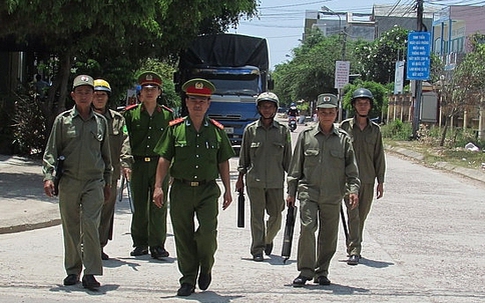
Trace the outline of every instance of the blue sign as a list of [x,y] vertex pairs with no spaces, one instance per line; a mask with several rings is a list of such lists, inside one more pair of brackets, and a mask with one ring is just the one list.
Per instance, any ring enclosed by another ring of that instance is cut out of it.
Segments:
[[430,61],[431,37],[429,32],[411,32],[408,34],[407,51],[407,80],[428,80],[430,77]]

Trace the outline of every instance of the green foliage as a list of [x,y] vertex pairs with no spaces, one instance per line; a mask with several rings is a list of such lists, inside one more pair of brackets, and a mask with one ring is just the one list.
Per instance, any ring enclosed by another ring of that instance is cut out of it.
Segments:
[[344,87],[343,92],[343,108],[349,111],[351,117],[353,114],[353,108],[351,104],[352,95],[355,90],[359,88],[365,88],[369,89],[372,93],[374,97],[374,105],[369,115],[369,116],[373,118],[381,116],[381,113],[387,111],[388,100],[388,96],[390,92],[389,88],[379,83],[370,81],[364,81],[358,80]]
[[394,140],[409,140],[410,136],[412,133],[412,125],[409,123],[403,123],[401,120],[397,119],[386,125],[381,126],[381,130],[383,138],[388,138]]

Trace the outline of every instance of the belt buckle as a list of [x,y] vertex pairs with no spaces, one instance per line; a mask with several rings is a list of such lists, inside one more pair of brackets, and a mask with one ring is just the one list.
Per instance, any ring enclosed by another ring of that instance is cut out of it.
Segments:
[[191,187],[194,187],[199,186],[199,182],[197,181],[191,181],[190,184]]
[[146,162],[150,162],[151,160],[151,158],[149,157],[145,157],[144,160]]

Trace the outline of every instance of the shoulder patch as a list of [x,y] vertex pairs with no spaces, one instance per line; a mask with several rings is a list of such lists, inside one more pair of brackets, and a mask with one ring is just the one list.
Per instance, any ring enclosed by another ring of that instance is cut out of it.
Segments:
[[164,105],[161,105],[162,108],[168,111],[173,113],[173,110],[170,108]]
[[125,106],[125,111],[127,111],[137,107],[139,105],[137,104],[133,104],[131,105],[130,105],[126,107]]
[[211,123],[213,124],[217,127],[222,130],[223,128],[224,130],[224,126],[220,123],[217,121],[213,119],[210,119]]
[[181,117],[170,121],[169,124],[169,126],[173,126],[179,124],[185,120],[183,119],[185,118]]

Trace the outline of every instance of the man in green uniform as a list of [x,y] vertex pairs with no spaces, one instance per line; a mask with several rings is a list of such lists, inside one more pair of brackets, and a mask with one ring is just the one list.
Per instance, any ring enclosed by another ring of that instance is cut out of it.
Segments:
[[[298,244],[297,265],[300,274],[293,282],[293,286],[297,287],[305,285],[306,281],[313,279],[315,283],[322,285],[329,285],[328,270],[330,262],[336,250],[338,234],[339,213],[342,199],[347,192],[349,196],[349,205],[353,208],[357,206],[359,185],[358,170],[350,137],[345,132],[334,126],[334,122],[337,115],[337,96],[330,94],[320,94],[317,100],[317,112],[319,123],[301,132],[295,147],[288,175],[288,193],[287,202],[288,206],[294,206],[297,190],[300,203],[300,235]],[[319,229],[317,243],[315,239],[315,231]]]
[[[154,150],[160,154],[153,199],[154,204],[158,207],[164,207],[167,190],[161,185],[169,170],[174,180],[170,192],[170,213],[175,239],[177,254],[178,266],[182,276],[180,280],[181,286],[177,292],[177,296],[188,296],[194,292],[196,279],[199,272],[198,285],[201,290],[207,290],[212,278],[211,273],[214,262],[214,256],[217,246],[217,229],[218,199],[221,194],[220,189],[215,180],[220,176],[224,187],[222,210],[226,209],[232,202],[232,198],[230,189],[229,160],[235,153],[225,132],[222,125],[216,121],[206,117],[206,113],[210,105],[210,97],[215,90],[214,84],[204,79],[193,79],[186,82],[182,87],[186,95],[185,100],[189,116],[173,120]],[[198,221],[198,227],[195,231],[194,220],[194,214]]]
[[371,92],[364,88],[359,88],[354,91],[351,103],[355,112],[355,116],[342,122],[340,127],[346,131],[353,139],[353,144],[359,169],[359,176],[362,183],[359,192],[359,206],[353,209],[347,208],[347,212],[349,220],[349,238],[347,242],[347,252],[349,256],[347,263],[350,265],[358,265],[361,255],[361,245],[364,226],[364,223],[370,211],[374,195],[374,186],[376,178],[377,180],[377,186],[375,190],[377,200],[383,196],[384,188],[385,168],[386,170],[385,156],[380,127],[369,119],[368,115],[373,105],[374,98]]
[[[288,169],[291,158],[291,136],[287,127],[274,120],[279,104],[279,99],[273,92],[263,92],[256,98],[256,105],[260,115],[260,119],[248,125],[243,134],[239,160],[239,175],[236,185],[236,192],[244,189],[243,175],[246,175],[247,190],[250,199],[251,213],[251,233],[252,237],[251,252],[254,261],[264,261],[263,250],[266,255],[270,255],[273,248],[273,240],[280,229],[282,218],[281,214],[285,205],[283,192],[285,175]],[[265,226],[265,210],[269,216]]]
[[53,179],[53,175],[57,160],[61,156],[65,157],[63,164],[63,174],[59,184],[59,204],[64,240],[65,260],[65,268],[68,276],[63,281],[64,285],[73,285],[77,283],[84,264],[84,275],[81,282],[85,288],[93,290],[98,289],[100,285],[93,275],[102,275],[103,271],[101,257],[101,252],[98,229],[104,200],[109,199],[112,173],[109,140],[109,132],[106,119],[92,110],[91,106],[94,95],[94,86],[92,77],[85,75],[79,75],[74,80],[71,96],[75,103],[74,108],[58,115],[55,120],[47,144],[43,158],[44,190],[47,196],[51,197],[56,194]]
[[122,170],[125,177],[129,178],[131,171],[131,166],[132,160],[128,134],[126,129],[124,117],[116,111],[109,109],[108,102],[111,92],[111,88],[108,82],[102,79],[96,79],[94,82],[94,98],[92,104],[94,111],[102,115],[107,118],[110,144],[110,151],[113,169],[113,176],[111,186],[111,194],[109,199],[104,202],[99,229],[100,242],[101,246],[101,258],[108,261],[109,257],[103,249],[112,238],[116,198],[117,194],[116,190],[121,171]]
[[[147,254],[149,246],[152,258],[161,259],[168,257],[169,253],[165,249],[165,245],[167,229],[167,202],[161,208],[155,207],[151,201],[153,195],[156,171],[159,155],[153,150],[159,139],[173,117],[173,113],[171,109],[157,103],[157,99],[162,92],[161,87],[162,81],[160,76],[153,72],[143,72],[138,79],[141,88],[139,98],[141,103],[128,106],[124,114],[130,139],[131,149],[134,161],[132,168],[131,189],[134,210],[131,227],[131,232],[134,250],[130,253],[133,257]],[[164,188],[168,189],[168,175],[163,184]]]

